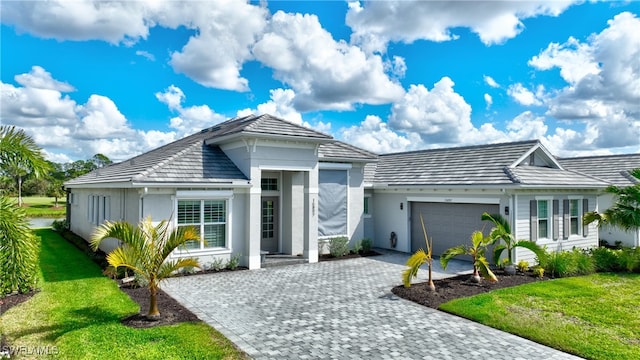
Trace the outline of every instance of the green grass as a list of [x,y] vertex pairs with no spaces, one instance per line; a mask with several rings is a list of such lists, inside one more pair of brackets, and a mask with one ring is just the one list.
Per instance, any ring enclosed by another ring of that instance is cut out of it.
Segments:
[[456,300],[441,305],[440,309],[532,340],[566,352],[590,359],[624,359],[639,358],[640,351],[640,274],[601,273],[587,276],[565,278],[529,284]]
[[120,319],[138,312],[138,305],[117,288],[116,283],[102,275],[100,268],[73,246],[49,229],[40,229],[35,232],[42,238],[40,261],[40,292],[28,301],[9,310],[0,317],[0,330],[17,349],[25,346],[29,349],[48,347],[55,350],[57,358],[67,359],[242,359],[246,356],[234,347],[232,343],[215,330],[202,322],[183,323],[171,326],[162,326],[146,329],[133,329],[120,324]]
[[[27,216],[31,218],[37,217],[54,218],[64,218],[66,213],[65,198],[58,198],[58,207],[55,207],[55,199],[52,197],[43,197],[31,196],[29,197],[23,197],[23,206],[25,209]],[[17,198],[14,199],[17,203]]]

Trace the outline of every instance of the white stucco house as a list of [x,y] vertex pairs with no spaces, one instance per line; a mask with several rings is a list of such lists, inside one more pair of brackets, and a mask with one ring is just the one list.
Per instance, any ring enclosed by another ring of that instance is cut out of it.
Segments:
[[[423,216],[437,256],[449,247],[468,242],[472,231],[490,227],[479,220],[482,212],[499,213],[508,218],[517,239],[532,239],[550,249],[588,248],[598,245],[598,231],[595,225],[581,226],[581,214],[598,208],[598,196],[609,183],[594,176],[567,169],[537,141],[531,141],[378,155],[336,140],[330,136],[269,115],[253,115],[232,119],[125,161],[105,167],[67,182],[68,214],[70,230],[88,240],[96,225],[106,220],[125,220],[132,223],[149,216],[155,221],[170,219],[175,226],[195,225],[200,228],[202,239],[176,251],[172,256],[193,256],[209,263],[214,257],[226,259],[238,254],[242,265],[255,269],[261,267],[261,252],[300,255],[309,262],[318,262],[320,240],[343,235],[353,241],[369,237],[377,247],[412,252],[423,245],[419,214]],[[533,261],[533,253],[518,249],[515,258]],[[103,250],[109,251],[118,245],[116,240],[104,243]]]
[[[596,177],[618,187],[625,187],[634,185],[640,183],[640,179],[633,177],[629,172],[640,167],[640,154],[624,154],[622,155],[595,156],[559,159],[560,163],[566,168]],[[600,239],[605,240],[613,246],[617,241],[621,242],[623,246],[634,247],[640,246],[640,229],[633,231],[625,231],[618,228],[607,226],[603,226],[599,232]],[[612,194],[606,192],[598,198],[599,211],[603,211],[612,206],[615,200]]]

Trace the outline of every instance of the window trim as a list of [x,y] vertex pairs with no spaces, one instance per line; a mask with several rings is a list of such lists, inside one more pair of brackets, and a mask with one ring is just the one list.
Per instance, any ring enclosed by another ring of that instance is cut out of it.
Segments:
[[363,198],[363,217],[366,218],[370,218],[373,216],[372,209],[371,204],[372,206],[372,200],[371,202],[372,196],[370,195],[365,195]]
[[[584,197],[580,196],[569,196],[568,198],[569,210],[568,208],[569,218],[568,216],[569,224],[569,237],[582,237],[583,231],[581,224],[583,209],[583,201]],[[571,225],[571,219],[576,217],[577,221],[577,232],[572,234]],[[571,205],[572,201],[576,201],[577,205],[577,214],[575,217],[571,215]]]
[[[225,216],[226,220],[225,227],[225,247],[202,247],[202,242],[203,236],[201,232],[200,249],[184,249],[176,248],[173,256],[178,257],[193,253],[200,255],[217,254],[229,254],[232,252],[233,226],[233,211],[232,207],[234,195],[232,191],[221,190],[219,191],[177,191],[174,201],[174,214],[176,214],[172,222],[173,226],[177,229],[178,225],[177,212],[178,214],[178,202],[183,200],[200,201],[200,211],[202,212],[203,201],[220,200],[225,201],[225,206],[226,212]],[[201,217],[200,227],[204,226],[203,217]]]
[[[552,196],[537,196],[533,199],[536,201],[536,224],[537,228],[536,231],[537,239],[534,241],[553,241],[553,200],[554,200]],[[546,216],[547,224],[547,237],[540,237],[540,222],[541,218],[539,212],[539,201],[547,201],[547,218]]]

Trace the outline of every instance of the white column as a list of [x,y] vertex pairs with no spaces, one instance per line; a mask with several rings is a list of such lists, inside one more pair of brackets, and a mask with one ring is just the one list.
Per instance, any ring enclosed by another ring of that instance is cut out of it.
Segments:
[[317,166],[312,170],[305,174],[305,200],[304,225],[305,229],[304,242],[304,256],[308,259],[309,263],[314,263],[318,262],[318,167]]
[[250,269],[257,269],[261,268],[261,258],[260,254],[261,240],[261,170],[256,167],[252,167],[251,174],[251,182],[252,186],[249,191],[247,211],[246,222],[247,235],[246,242],[246,252],[245,257],[247,265]]

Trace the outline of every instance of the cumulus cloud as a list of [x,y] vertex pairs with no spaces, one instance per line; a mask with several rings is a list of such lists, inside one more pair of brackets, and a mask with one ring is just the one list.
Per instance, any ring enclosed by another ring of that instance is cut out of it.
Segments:
[[422,143],[421,139],[417,134],[401,135],[397,132],[389,128],[388,124],[384,122],[377,116],[369,115],[359,124],[339,130],[341,140],[376,153],[388,153],[404,151],[419,148]]
[[487,45],[502,43],[516,36],[525,29],[521,20],[542,15],[549,16],[556,16],[560,14],[574,2],[572,1],[525,1],[468,2],[454,1],[447,2],[437,1],[373,1],[362,4],[358,1],[350,2],[346,20],[347,24],[353,29],[352,42],[363,46],[368,52],[384,52],[389,42],[411,43],[420,39],[439,42],[458,39],[458,35],[452,32],[454,28],[465,27],[477,34],[482,42]]
[[[351,109],[354,103],[381,104],[388,103],[401,97],[404,91],[398,83],[391,80],[385,72],[385,64],[379,55],[368,55],[359,48],[348,44],[343,41],[335,41],[330,33],[322,27],[316,15],[289,14],[279,11],[272,16],[268,29],[253,47],[253,53],[260,62],[274,69],[274,76],[291,87],[295,91],[294,106],[300,111],[323,109],[346,110]],[[400,59],[396,59],[394,69],[401,70],[404,62]]]
[[574,133],[569,130],[560,130],[571,140],[566,142],[567,151],[570,147],[584,149],[639,147],[640,143],[640,60],[640,19],[632,13],[623,12],[608,21],[608,27],[601,32],[590,36],[586,42],[582,43],[571,37],[563,44],[551,44],[537,56],[532,58],[528,64],[539,70],[559,69],[562,77],[568,84],[546,100],[548,106],[547,115],[564,121],[581,122],[584,129],[583,133]]
[[501,86],[490,76],[484,75],[483,78],[485,83],[489,86],[493,88],[498,88]]
[[43,148],[48,159],[58,162],[73,159],[86,159],[97,153],[102,153],[116,161],[128,158],[175,139],[175,133],[147,132],[134,129],[112,100],[105,96],[94,94],[90,95],[86,103],[80,104],[61,92],[75,89],[71,85],[54,79],[49,72],[35,65],[29,73],[17,75],[15,79],[22,87],[0,82],[1,96],[0,123],[21,127]]
[[172,84],[163,92],[157,92],[155,95],[159,101],[166,104],[170,110],[178,113],[178,116],[174,117],[170,120],[170,127],[177,130],[179,137],[188,135],[226,120],[226,116],[219,114],[214,111],[207,105],[196,105],[184,107],[182,105],[186,98],[182,90],[178,87]]
[[520,83],[515,83],[517,84],[510,85],[507,90],[507,94],[520,104],[525,106],[540,105],[543,104],[532,91],[526,88]]
[[260,115],[261,114],[268,114],[273,115],[297,124],[304,124],[301,113],[296,110],[293,105],[293,101],[295,97],[295,92],[290,89],[284,89],[280,88],[270,90],[270,100],[257,106],[256,109],[249,109],[249,108],[238,111],[237,116],[244,116],[252,114]]
[[454,83],[450,78],[444,77],[435,84],[431,92],[423,85],[411,85],[409,90],[401,100],[393,104],[388,124],[395,129],[407,132],[414,132],[419,134],[426,143],[457,143],[461,141],[466,133],[474,129],[470,119],[471,107],[464,98],[453,90]]
[[484,94],[484,98],[486,105],[486,109],[490,109],[493,103],[493,99],[492,96],[486,93]]

